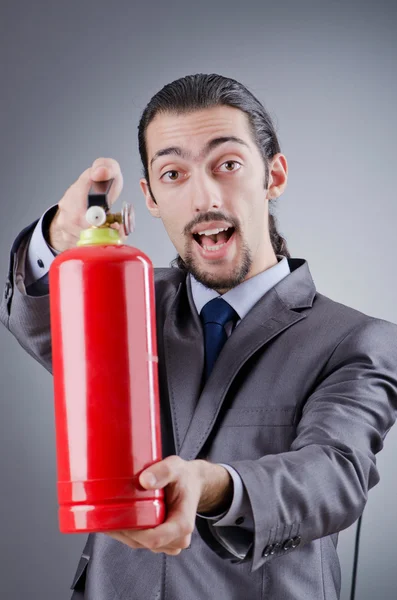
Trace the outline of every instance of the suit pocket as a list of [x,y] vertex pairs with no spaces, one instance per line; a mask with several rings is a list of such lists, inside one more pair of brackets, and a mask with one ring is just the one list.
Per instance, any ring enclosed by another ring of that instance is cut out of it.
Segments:
[[257,459],[267,454],[273,454],[288,451],[295,435],[295,428],[294,421],[295,407],[265,408],[232,408],[224,411],[208,440],[203,456],[214,462],[230,463],[230,461]]
[[250,408],[230,408],[226,410],[221,423],[221,427],[249,427],[253,426],[272,427],[293,426],[294,422],[295,407],[282,407],[278,408],[272,407],[267,408],[259,407],[254,407]]

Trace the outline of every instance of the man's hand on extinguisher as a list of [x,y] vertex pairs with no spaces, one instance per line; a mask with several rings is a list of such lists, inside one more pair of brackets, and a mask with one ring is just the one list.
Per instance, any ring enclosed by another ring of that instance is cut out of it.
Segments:
[[156,553],[165,553],[171,555],[177,555],[184,549],[189,547],[197,513],[219,514],[227,510],[231,503],[233,491],[233,485],[231,477],[227,470],[222,466],[202,460],[185,461],[177,456],[171,456],[151,466],[141,473],[139,482],[146,489],[164,489],[167,514],[165,522],[156,528],[144,530],[129,530],[106,532],[113,538],[135,549],[140,548],[148,549]]
[[[113,205],[121,193],[123,185],[123,179],[120,166],[116,160],[109,158],[98,158],[93,163],[91,167],[85,170],[66,192],[58,204],[58,210],[49,227],[49,242],[52,247],[59,252],[75,247],[80,236],[80,232],[90,227],[85,218],[87,210],[87,197],[92,181],[99,182],[114,179],[108,198],[109,205]],[[123,240],[124,234],[117,222],[109,226],[118,230]]]

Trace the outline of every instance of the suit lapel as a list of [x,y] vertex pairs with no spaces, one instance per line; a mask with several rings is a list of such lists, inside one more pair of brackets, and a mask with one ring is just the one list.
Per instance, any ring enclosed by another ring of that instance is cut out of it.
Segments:
[[[315,293],[315,289],[306,263],[296,258],[296,262],[290,260],[290,266],[294,271],[266,294],[261,299],[241,322],[227,341],[219,356],[212,372],[199,398],[184,439],[179,451],[180,456],[186,460],[191,460],[196,458],[208,437],[213,427],[231,384],[242,367],[251,356],[271,340],[291,326],[305,318],[305,314],[297,311],[293,308],[307,308],[311,307]],[[202,357],[201,368],[203,364]]]
[[164,346],[169,400],[173,426],[176,451],[179,451],[191,420],[199,397],[204,363],[204,346],[202,326],[191,296],[190,285],[188,278],[179,285],[173,304],[164,322]]
[[240,369],[253,354],[285,329],[304,318],[304,315],[293,312],[281,305],[276,293],[271,290],[267,295],[267,302],[261,302],[244,318],[228,340],[221,352],[199,399],[195,413],[180,451],[181,457],[187,460],[196,458],[212,429],[230,386]]
[[176,452],[184,459],[189,460],[196,458],[212,430],[227,393],[238,372],[252,355],[271,340],[291,326],[303,319],[307,315],[294,309],[311,308],[315,293],[315,288],[306,262],[301,259],[289,259],[291,273],[265,295],[261,299],[241,322],[227,341],[218,358],[210,377],[201,391],[204,362],[204,343],[202,326],[194,304],[188,277],[179,286],[173,302],[164,323],[164,347],[167,381]]

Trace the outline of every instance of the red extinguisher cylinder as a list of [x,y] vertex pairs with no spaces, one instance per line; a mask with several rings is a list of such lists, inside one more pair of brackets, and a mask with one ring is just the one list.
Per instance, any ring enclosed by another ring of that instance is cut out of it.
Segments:
[[161,459],[161,443],[153,267],[149,258],[139,250],[127,245],[102,243],[73,248],[57,256],[50,268],[50,305],[54,386],[59,514],[59,531],[66,533],[152,528],[162,523],[165,517],[163,490],[144,490],[137,479],[143,470]]

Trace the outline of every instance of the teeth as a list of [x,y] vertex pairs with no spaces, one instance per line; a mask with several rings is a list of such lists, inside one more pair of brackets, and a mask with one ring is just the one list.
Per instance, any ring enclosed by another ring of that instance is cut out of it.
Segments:
[[219,233],[223,231],[226,231],[230,228],[228,227],[224,228],[220,228],[209,230],[198,232],[198,235],[205,235],[209,236],[210,235],[214,235]]
[[208,246],[204,245],[201,247],[208,251],[214,251],[218,250],[224,246],[226,245],[226,243],[222,243],[214,246]]

